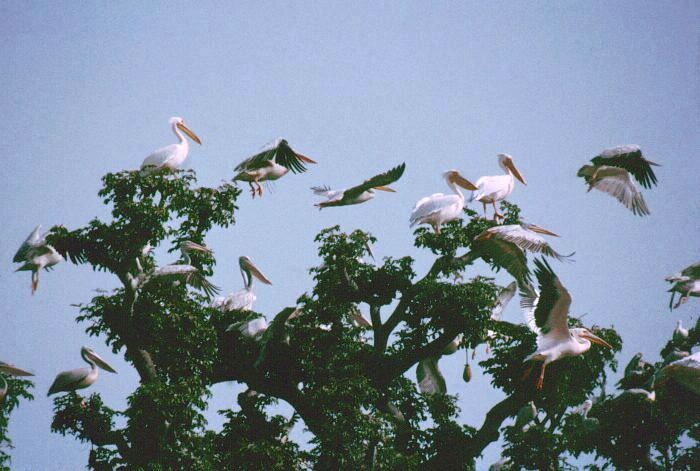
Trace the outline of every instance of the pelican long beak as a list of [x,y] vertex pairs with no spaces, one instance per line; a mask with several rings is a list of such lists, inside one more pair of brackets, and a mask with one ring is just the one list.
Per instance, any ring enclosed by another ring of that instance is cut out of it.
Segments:
[[452,176],[451,180],[453,181],[463,188],[472,191],[474,191],[478,189],[476,186],[458,174]]
[[504,161],[504,165],[508,168],[519,181],[525,185],[527,185],[527,183],[518,170],[515,166],[511,158],[506,158]]
[[250,273],[263,283],[270,285],[272,284],[270,280],[265,277],[252,263],[246,260],[245,263],[244,261],[246,267],[250,272]]
[[379,190],[387,192],[395,192],[397,191],[387,186],[380,186],[378,187],[374,187],[375,190]]
[[317,164],[317,162],[308,157],[298,153],[295,153],[298,158],[302,161],[306,163],[315,164]]
[[604,340],[597,336],[589,332],[585,332],[582,336],[587,339],[596,344],[612,349],[613,347],[608,343]]
[[193,242],[191,241],[187,241],[183,243],[184,248],[189,251],[191,250],[209,254],[213,254],[213,251],[207,247],[204,246]]
[[198,136],[183,124],[183,123],[179,122],[176,126],[182,131],[186,134],[195,142],[201,145],[201,141]]
[[88,355],[99,367],[109,372],[117,374],[117,371],[104,361],[100,356],[93,352],[89,352]]
[[4,363],[0,361],[0,372],[10,375],[15,376],[34,376],[34,374],[21,369],[9,364]]
[[529,225],[529,229],[533,231],[538,233],[556,237],[561,237],[557,234],[552,232],[533,224]]

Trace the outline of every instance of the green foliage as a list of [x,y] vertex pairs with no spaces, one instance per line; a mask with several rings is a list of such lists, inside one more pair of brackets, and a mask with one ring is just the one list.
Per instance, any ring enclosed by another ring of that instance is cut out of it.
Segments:
[[30,400],[35,399],[29,390],[34,386],[32,381],[11,376],[0,372],[0,385],[7,385],[7,391],[4,399],[0,399],[0,471],[10,470],[10,456],[7,450],[13,446],[8,434],[9,417],[13,410],[19,406],[21,399]]

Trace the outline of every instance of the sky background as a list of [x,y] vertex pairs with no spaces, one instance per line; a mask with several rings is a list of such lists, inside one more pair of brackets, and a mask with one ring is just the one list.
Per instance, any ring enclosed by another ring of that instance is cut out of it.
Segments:
[[[525,218],[562,235],[552,243],[561,254],[576,251],[576,263],[553,266],[573,298],[572,313],[587,314],[586,323],[616,327],[623,337],[622,366],[637,350],[653,361],[680,318],[687,324],[698,316],[700,302],[694,300],[670,314],[664,277],[700,259],[698,184],[698,23],[700,8],[697,2],[358,2],[280,3],[246,2],[0,2],[0,110],[0,152],[2,156],[0,224],[0,295],[5,302],[0,317],[0,359],[36,372],[35,402],[24,402],[11,418],[13,469],[78,469],[87,463],[89,445],[51,433],[52,402],[44,395],[57,372],[81,366],[80,345],[89,344],[119,371],[117,376],[104,373],[93,387],[111,408],[122,409],[138,382],[135,370],[73,320],[78,310],[69,304],[89,301],[94,289],[116,287],[115,280],[86,266],[59,265],[53,273],[42,273],[38,294],[30,296],[30,273],[13,273],[12,255],[36,224],[80,227],[93,217],[109,216],[97,195],[103,173],[136,168],[152,150],[176,141],[167,124],[170,116],[183,116],[204,144],[193,147],[184,167],[195,169],[201,185],[214,186],[233,176],[233,166],[275,137],[285,136],[294,148],[318,161],[306,174],[285,176],[261,201],[242,194],[235,227],[211,232],[206,243],[216,251],[218,263],[213,282],[228,292],[241,289],[237,257],[248,254],[274,285],[257,287],[256,310],[272,316],[313,286],[307,269],[319,263],[313,238],[320,229],[339,223],[344,230],[362,228],[376,235],[375,256],[413,256],[420,276],[433,260],[428,252],[415,249],[407,218],[417,199],[447,189],[440,173],[454,167],[474,182],[479,176],[499,174],[496,153],[509,152],[529,185],[517,185],[509,200],[521,206]],[[638,218],[612,198],[599,192],[587,193],[576,169],[607,146],[638,143],[648,158],[660,163],[658,188],[643,191],[652,216]],[[402,162],[408,166],[395,194],[383,193],[365,205],[317,211],[310,185],[350,186]],[[464,422],[479,427],[487,410],[501,398],[474,363],[474,380],[466,386],[461,380],[462,354],[443,359],[449,392],[458,394]],[[207,417],[213,429],[222,425],[216,411],[233,405],[239,385],[217,384]],[[500,444],[487,448],[480,470],[499,457]],[[518,323],[522,318],[515,301],[505,312],[505,319]],[[173,254],[160,257],[161,265],[176,260]],[[489,272],[472,268],[470,275]],[[506,285],[507,273],[496,278]]]

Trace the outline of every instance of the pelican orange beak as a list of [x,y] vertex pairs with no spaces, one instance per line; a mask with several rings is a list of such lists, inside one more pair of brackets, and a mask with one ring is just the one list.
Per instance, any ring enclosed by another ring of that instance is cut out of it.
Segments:
[[114,369],[102,359],[99,355],[94,352],[90,351],[91,352],[88,352],[87,356],[91,359],[101,368],[109,372],[113,373],[117,373],[118,372]]
[[375,187],[374,189],[383,191],[388,192],[396,192],[395,190],[387,186],[378,186],[380,187]]
[[209,254],[213,254],[213,251],[207,247],[204,246],[193,242],[191,241],[186,241],[184,242],[183,243],[183,248],[188,251],[192,250],[200,252]]
[[16,367],[12,365],[2,362],[0,362],[0,372],[3,373],[14,376],[34,376],[34,374]]
[[511,157],[506,157],[503,162],[504,165],[512,172],[513,176],[519,180],[519,181],[525,185],[527,185],[527,183],[518,170],[515,166]]
[[187,127],[183,122],[178,122],[176,125],[179,129],[189,136],[193,141],[201,145],[201,141],[197,135],[188,128]]
[[478,189],[475,185],[470,182],[457,173],[456,173],[451,176],[450,180],[454,182],[463,188],[467,190],[474,191]]
[[533,231],[538,233],[556,237],[561,237],[557,234],[552,232],[533,224],[531,224],[530,226],[529,224],[529,229]]
[[584,332],[581,336],[589,340],[593,343],[612,349],[613,347],[608,343],[604,340],[588,331]]
[[271,281],[264,276],[252,263],[247,257],[241,260],[244,264],[246,269],[250,271],[251,275],[255,276],[258,280],[265,284],[272,285]]
[[308,157],[298,153],[295,153],[298,158],[302,161],[306,163],[313,164],[317,164],[317,162]]

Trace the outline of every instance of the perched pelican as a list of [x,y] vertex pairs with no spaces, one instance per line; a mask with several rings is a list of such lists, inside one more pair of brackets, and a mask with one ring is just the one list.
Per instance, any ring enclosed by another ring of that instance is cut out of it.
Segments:
[[238,292],[232,293],[225,297],[216,297],[212,303],[211,307],[217,308],[224,312],[235,310],[251,310],[256,297],[252,288],[254,277],[263,283],[270,285],[272,284],[253,264],[251,260],[246,256],[239,257],[239,264],[244,283],[244,288]]
[[497,211],[496,202],[503,200],[511,194],[515,185],[515,177],[523,184],[527,185],[526,181],[515,166],[511,156],[507,154],[498,154],[498,161],[499,165],[506,173],[503,175],[481,177],[476,182],[477,189],[471,195],[471,201],[480,201],[483,206],[485,216],[487,203],[492,203],[494,210],[494,220],[504,217]]
[[[257,193],[262,197],[263,192],[260,183],[262,181],[274,181],[287,174],[290,170],[294,173],[301,173],[307,171],[303,163],[316,164],[314,160],[293,150],[285,139],[279,138],[267,146],[257,153],[240,163],[234,170],[238,172],[233,180],[245,181],[249,183],[253,199]],[[256,189],[253,184],[257,185]]]
[[45,238],[48,233],[40,234],[42,225],[38,225],[30,234],[13,257],[13,262],[24,264],[14,271],[31,271],[32,295],[37,291],[39,280],[39,273],[42,268],[48,271],[55,265],[65,260],[51,245],[47,244]]
[[533,361],[541,361],[542,365],[536,389],[542,389],[546,365],[564,357],[581,355],[590,349],[592,342],[609,348],[613,346],[584,328],[568,328],[568,315],[571,299],[569,293],[544,259],[535,259],[535,273],[540,289],[539,295],[531,285],[524,285],[521,290],[521,305],[524,309],[527,322],[529,326],[537,335],[537,350],[525,358],[524,362]]
[[645,389],[639,388],[633,388],[623,391],[620,395],[628,394],[643,396],[644,399],[649,402],[654,402],[656,398],[656,391],[649,391]]
[[680,343],[684,341],[688,338],[689,333],[688,329],[682,326],[682,321],[678,319],[676,327],[673,332],[673,339],[674,343]]
[[230,325],[226,330],[228,332],[238,329],[243,336],[258,340],[259,340],[268,328],[268,324],[265,318],[260,317],[249,321],[236,322]]
[[462,177],[457,170],[450,170],[442,174],[454,194],[448,195],[437,193],[419,200],[413,208],[410,219],[410,228],[417,224],[430,224],[436,233],[440,235],[440,226],[447,222],[461,217],[465,202],[464,196],[457,186],[461,187],[468,190],[474,190],[477,188],[471,183]]
[[700,395],[700,351],[694,354],[673,362],[663,367],[657,374],[655,385],[661,386],[671,379],[694,392],[696,394]]
[[586,399],[583,404],[573,410],[573,413],[580,414],[584,419],[588,419],[588,414],[592,407],[594,402],[592,399]]
[[446,384],[445,379],[438,366],[438,362],[441,356],[446,355],[451,355],[457,351],[462,340],[463,336],[461,334],[456,337],[443,349],[442,353],[437,355],[426,358],[418,362],[416,371],[419,390],[423,393],[430,395],[440,393],[444,394],[446,391]]
[[16,376],[34,376],[34,374],[18,368],[13,365],[0,361],[0,405],[4,402],[8,389],[8,384],[5,378],[5,375]]
[[518,412],[514,426],[522,431],[526,431],[529,425],[537,416],[537,409],[533,401],[530,402],[524,406]]
[[311,188],[315,194],[326,197],[327,200],[315,205],[321,209],[327,207],[353,205],[363,203],[375,197],[375,190],[390,192],[396,191],[386,186],[396,181],[401,177],[405,169],[405,163],[402,164],[384,173],[375,176],[352,188],[340,190],[333,190],[327,186]]
[[653,374],[655,367],[642,359],[642,353],[639,352],[634,355],[625,368],[623,377],[617,383],[618,386],[624,389],[637,388],[646,384]]
[[556,234],[536,225],[521,222],[517,224],[507,225],[498,225],[486,230],[479,235],[477,239],[482,240],[490,238],[502,239],[502,240],[513,243],[524,251],[529,251],[562,260],[567,256],[563,256],[552,249],[545,239],[537,234],[543,234],[556,237],[560,237]]
[[635,214],[641,216],[651,214],[641,194],[632,180],[633,176],[644,188],[650,188],[656,184],[657,180],[651,166],[658,166],[658,164],[645,159],[638,145],[626,145],[607,149],[591,160],[593,165],[586,165],[580,168],[577,175],[584,178],[588,185],[588,191],[594,188],[598,190],[609,194],[614,197]]
[[97,380],[99,373],[98,366],[107,371],[113,373],[118,373],[88,346],[81,347],[81,356],[85,362],[89,364],[91,368],[80,368],[62,372],[57,375],[47,394],[49,396],[56,393],[73,391],[89,387]]
[[220,291],[218,287],[210,283],[201,273],[199,269],[192,265],[191,259],[189,255],[190,251],[196,251],[208,254],[214,253],[208,248],[199,244],[189,241],[185,241],[180,244],[181,258],[178,262],[161,267],[155,269],[151,276],[154,278],[159,277],[169,277],[178,281],[181,280],[198,290],[203,291],[209,298]]
[[171,171],[176,170],[187,158],[189,151],[189,144],[185,137],[180,131],[184,132],[187,136],[201,146],[201,142],[197,135],[188,128],[182,118],[178,117],[172,117],[168,120],[172,130],[179,139],[179,143],[166,146],[158,149],[145,158],[141,166],[141,170],[146,173],[150,173],[164,169]]

